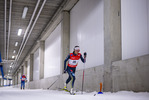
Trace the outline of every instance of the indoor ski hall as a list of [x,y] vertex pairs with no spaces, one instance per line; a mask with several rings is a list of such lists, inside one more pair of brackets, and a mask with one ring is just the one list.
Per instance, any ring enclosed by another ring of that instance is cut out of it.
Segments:
[[149,100],[149,25],[149,0],[0,0],[0,100],[56,100],[134,100]]

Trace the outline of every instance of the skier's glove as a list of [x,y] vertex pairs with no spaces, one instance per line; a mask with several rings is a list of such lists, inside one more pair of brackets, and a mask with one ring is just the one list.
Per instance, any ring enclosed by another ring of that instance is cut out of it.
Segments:
[[64,73],[68,72],[66,71],[68,70],[64,69]]
[[84,52],[84,58],[86,58],[87,54],[88,53]]

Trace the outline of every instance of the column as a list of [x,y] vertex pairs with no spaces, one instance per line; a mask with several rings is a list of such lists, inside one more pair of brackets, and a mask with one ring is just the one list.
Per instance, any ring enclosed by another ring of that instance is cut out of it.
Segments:
[[2,77],[1,82],[1,86],[4,86],[4,79]]
[[121,17],[120,13],[121,9],[121,0],[104,0],[104,49],[105,47],[104,54],[104,72],[103,85],[103,89],[106,93],[106,91],[111,91],[112,93],[112,62],[114,61],[121,60]]
[[12,85],[15,85],[15,74],[12,78]]
[[24,73],[26,77],[27,75],[27,61],[25,61],[24,64],[23,71],[23,75]]
[[1,77],[0,79],[0,88],[1,86]]
[[23,74],[24,71],[24,66],[21,66],[20,73],[21,71],[21,77],[24,73]]
[[22,83],[21,82],[20,80],[21,74],[21,69],[23,68],[19,69],[17,74],[18,84]]
[[64,61],[68,54],[69,54],[70,50],[70,15],[69,11],[63,11],[62,14],[63,19],[62,22],[62,26],[61,30],[62,28],[61,42],[61,70],[60,68],[61,72],[60,72],[62,75],[64,68]]
[[33,54],[30,54],[30,73],[29,78],[30,76],[30,81],[33,81],[33,62],[34,58]]
[[44,57],[45,45],[45,41],[40,41],[39,52],[40,63],[39,64],[39,70],[40,74],[39,75],[39,79],[43,79],[44,77]]
[[16,86],[18,83],[18,72],[17,70],[16,77]]

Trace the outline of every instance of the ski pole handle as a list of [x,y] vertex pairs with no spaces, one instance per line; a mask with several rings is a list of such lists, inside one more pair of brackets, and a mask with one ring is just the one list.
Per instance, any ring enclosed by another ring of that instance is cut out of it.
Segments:
[[88,53],[84,52],[84,58],[86,58],[87,54]]

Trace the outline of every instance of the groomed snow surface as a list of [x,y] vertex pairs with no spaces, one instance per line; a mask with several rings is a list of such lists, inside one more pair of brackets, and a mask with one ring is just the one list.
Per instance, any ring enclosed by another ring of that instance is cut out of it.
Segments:
[[123,91],[115,93],[106,92],[103,94],[97,94],[96,92],[86,93],[81,94],[81,92],[76,92],[76,95],[71,95],[67,92],[58,90],[43,90],[39,89],[29,90],[30,89],[21,90],[17,88],[9,87],[1,87],[0,90],[0,100],[149,100],[149,93],[147,92],[143,92],[135,93],[133,92]]

